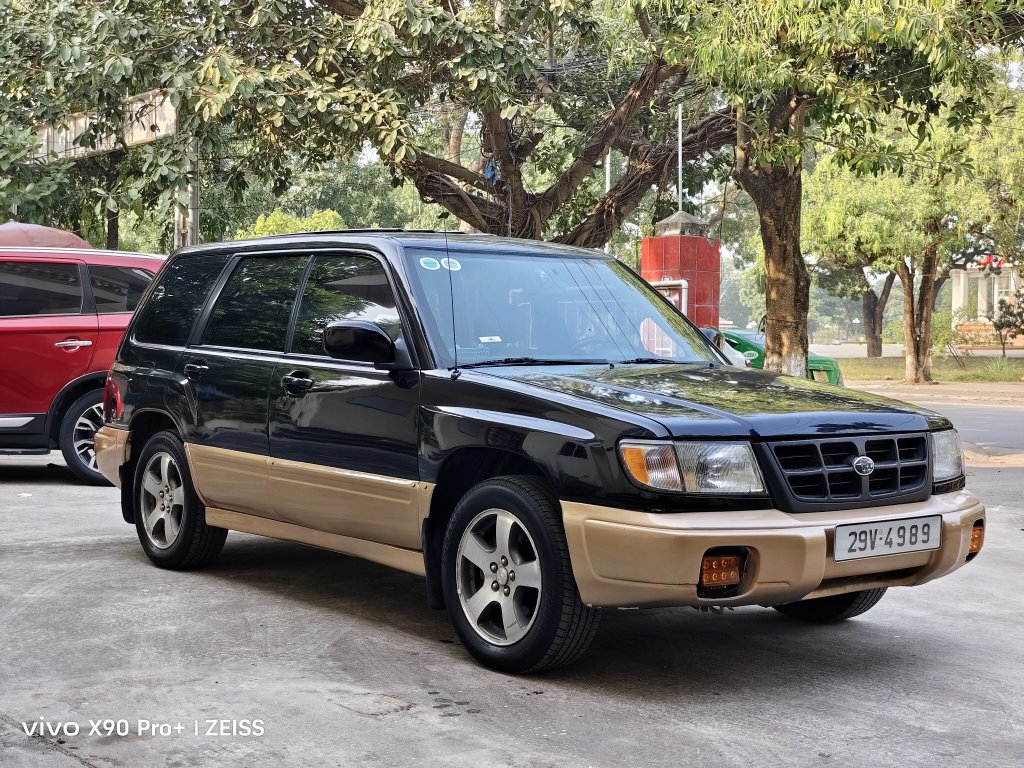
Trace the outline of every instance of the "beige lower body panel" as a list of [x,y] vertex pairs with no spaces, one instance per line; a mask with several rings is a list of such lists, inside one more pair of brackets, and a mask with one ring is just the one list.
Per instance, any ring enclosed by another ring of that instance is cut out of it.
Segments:
[[[984,506],[971,493],[961,491],[932,497],[923,502],[825,513],[789,514],[773,509],[734,512],[650,513],[562,501],[563,518],[574,574],[583,602],[597,606],[769,605],[875,587],[920,584],[955,570],[967,561],[973,523],[985,518]],[[842,524],[901,519],[931,515],[942,515],[941,547],[937,550],[881,556],[849,561],[836,561],[833,554],[835,527]],[[698,597],[700,562],[708,548],[747,547],[749,554],[741,586],[729,597]]]
[[121,487],[120,467],[127,462],[130,456],[129,449],[129,431],[108,425],[104,425],[96,432],[94,440],[94,447],[98,469],[104,477],[117,487]]
[[269,460],[267,456],[222,448],[186,443],[185,449],[194,486],[204,505],[264,516],[270,515],[269,491],[267,471]]
[[422,552],[315,530],[293,524],[208,506],[206,510],[206,522],[213,526],[280,539],[297,542],[365,559],[417,575],[425,575]]
[[268,470],[270,501],[274,510],[273,517],[282,521],[324,532],[385,543],[404,548],[415,549],[421,547],[422,523],[429,511],[432,484],[302,462],[271,458]]

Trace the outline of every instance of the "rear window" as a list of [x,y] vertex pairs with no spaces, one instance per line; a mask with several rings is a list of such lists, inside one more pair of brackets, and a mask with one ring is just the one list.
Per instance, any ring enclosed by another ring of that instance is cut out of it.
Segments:
[[228,254],[184,256],[173,260],[166,268],[146,302],[140,307],[134,331],[136,341],[170,345],[184,345],[213,285],[228,259]]
[[71,263],[55,263],[36,261],[2,261],[0,265],[0,316],[12,317],[17,316],[78,314],[82,308],[82,289],[79,266]]
[[143,293],[153,277],[153,273],[141,268],[105,266],[88,266],[92,291],[98,313],[102,314],[134,311],[140,300]]

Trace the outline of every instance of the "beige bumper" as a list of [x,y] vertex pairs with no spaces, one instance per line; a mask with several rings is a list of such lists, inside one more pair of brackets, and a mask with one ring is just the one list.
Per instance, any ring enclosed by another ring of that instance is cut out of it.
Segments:
[[129,455],[129,431],[105,425],[96,432],[94,446],[98,468],[102,475],[116,486],[120,488],[121,482],[119,470],[122,465],[128,461]]
[[[983,504],[970,492],[958,491],[915,503],[825,513],[789,514],[773,509],[737,512],[649,513],[562,501],[563,517],[575,577],[584,603],[598,606],[769,605],[869,588],[920,584],[951,572],[967,562],[972,525],[986,516]],[[942,535],[940,549],[836,562],[833,550],[836,525],[908,518],[928,515],[942,515]],[[704,552],[713,547],[747,547],[749,552],[741,584],[731,596],[707,598],[698,596],[699,573]]]

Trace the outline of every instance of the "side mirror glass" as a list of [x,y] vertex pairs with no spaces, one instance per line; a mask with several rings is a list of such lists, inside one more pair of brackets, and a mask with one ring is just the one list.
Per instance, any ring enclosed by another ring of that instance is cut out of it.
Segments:
[[361,320],[343,320],[329,323],[324,330],[323,345],[327,354],[334,358],[373,364],[380,367],[387,367],[394,364],[396,359],[396,344],[386,332],[374,323]]

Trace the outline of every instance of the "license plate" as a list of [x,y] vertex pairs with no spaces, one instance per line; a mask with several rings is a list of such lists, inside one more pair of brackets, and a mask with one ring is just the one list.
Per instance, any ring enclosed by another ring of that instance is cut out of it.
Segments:
[[865,558],[885,555],[939,549],[941,542],[941,515],[838,526],[835,537],[835,560],[839,561]]

